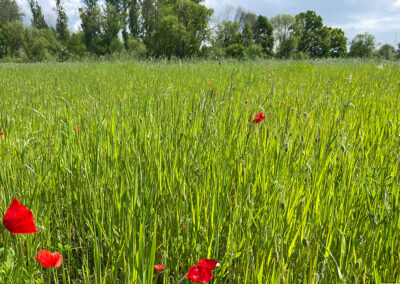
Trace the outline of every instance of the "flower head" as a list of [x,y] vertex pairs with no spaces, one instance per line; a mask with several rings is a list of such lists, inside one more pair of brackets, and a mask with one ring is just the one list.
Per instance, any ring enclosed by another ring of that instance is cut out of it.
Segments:
[[47,250],[40,250],[38,253],[38,257],[35,257],[35,259],[39,261],[43,267],[60,267],[62,262],[62,258],[61,254],[57,252],[53,253]]
[[244,102],[247,106],[248,102],[246,99]]
[[159,265],[154,265],[154,267],[157,271],[158,269],[158,273],[162,273],[160,272],[164,269],[165,265],[163,264],[157,264]]
[[80,126],[77,126],[73,129],[76,131],[77,131],[81,130]]
[[328,82],[332,82],[331,78],[330,80],[329,78]]
[[263,112],[261,112],[255,115],[252,116],[255,118],[252,122],[255,123],[259,123],[265,119],[266,117]]
[[4,134],[4,132],[0,132],[0,136],[1,138]]
[[199,265],[204,267],[208,269],[209,270],[213,270],[215,267],[221,265],[218,262],[212,259],[199,259]]
[[210,270],[203,266],[199,264],[200,265],[195,265],[190,268],[188,273],[186,274],[185,275],[191,280],[195,282],[208,282],[212,280],[213,276],[212,272]]
[[281,101],[280,106],[284,106],[285,104],[286,103],[282,102]]
[[32,212],[28,208],[21,204],[20,204],[18,199],[14,198],[3,219],[3,224],[6,229],[10,232],[14,234],[18,234],[37,233],[38,231],[34,223],[34,218]]

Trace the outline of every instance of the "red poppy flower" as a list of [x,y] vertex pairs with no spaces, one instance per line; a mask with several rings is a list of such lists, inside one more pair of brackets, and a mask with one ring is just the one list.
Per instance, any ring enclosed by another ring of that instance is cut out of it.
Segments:
[[122,96],[121,98],[123,101],[124,97],[124,96]]
[[77,131],[81,130],[80,126],[77,126],[73,129],[76,131]]
[[246,104],[248,104],[248,101],[246,100],[243,102]]
[[286,104],[283,102],[281,102],[280,105],[283,106]]
[[0,132],[0,136],[1,138],[4,134],[4,132]]
[[160,272],[164,269],[165,265],[163,264],[157,264],[159,265],[154,265],[154,267],[157,271],[158,269],[158,273],[162,273]]
[[213,84],[211,83],[213,82],[209,81],[209,85]]
[[213,277],[213,275],[211,271],[205,267],[201,265],[195,265],[190,268],[188,273],[186,275],[189,279],[195,282],[201,282],[205,283],[211,281]]
[[183,69],[186,70],[186,66],[183,66]]
[[18,234],[37,233],[38,231],[34,224],[34,218],[32,212],[28,208],[21,204],[20,204],[18,199],[14,198],[3,219],[3,225],[6,227],[8,231],[14,234]]
[[212,270],[217,266],[219,266],[219,263],[216,261],[212,259],[199,259],[199,265],[200,265],[208,269],[208,270]]
[[62,263],[62,258],[61,254],[57,252],[53,253],[47,250],[40,250],[38,253],[38,257],[35,257],[35,259],[39,261],[43,267],[60,267]]
[[258,113],[257,115],[253,115],[253,116],[255,119],[251,122],[255,123],[259,123],[265,119],[266,117],[263,112]]

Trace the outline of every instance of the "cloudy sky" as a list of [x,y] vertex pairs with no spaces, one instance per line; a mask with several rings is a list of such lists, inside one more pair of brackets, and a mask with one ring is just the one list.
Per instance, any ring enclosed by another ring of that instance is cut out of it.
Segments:
[[[214,9],[216,18],[223,18],[230,7],[235,7],[240,6],[249,11],[271,17],[277,14],[285,13],[294,15],[307,10],[313,10],[322,16],[325,25],[342,28],[345,32],[347,37],[351,39],[358,33],[370,32],[375,35],[377,42],[382,41],[394,45],[400,42],[400,0],[335,0],[333,1],[321,0],[216,0],[205,0],[205,5]],[[70,28],[75,31],[79,29],[80,21],[78,10],[82,5],[80,0],[62,0],[68,16]],[[55,0],[38,0],[49,24],[54,24],[56,19],[55,10]],[[26,15],[26,21],[29,22],[31,14],[26,0],[16,0]]]

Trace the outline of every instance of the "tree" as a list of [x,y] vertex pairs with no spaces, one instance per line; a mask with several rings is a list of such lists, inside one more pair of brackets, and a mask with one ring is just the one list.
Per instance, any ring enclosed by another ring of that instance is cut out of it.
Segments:
[[2,58],[7,56],[10,54],[10,50],[11,42],[10,44],[11,38],[11,36],[8,30],[6,29],[0,24],[0,58]]
[[[201,49],[201,45],[209,39],[209,23],[213,10],[206,7],[199,3],[202,1],[185,0],[178,0],[176,1],[159,1],[157,8],[157,13],[158,17],[157,22],[152,39],[147,45],[149,51],[158,57],[162,55],[163,46],[160,42],[165,43],[166,51],[164,55],[170,56],[185,57],[191,57],[200,55]],[[177,45],[172,48],[171,40],[166,38],[168,36],[177,40]]]
[[185,28],[181,22],[180,24],[177,17],[173,15],[168,15],[163,18],[159,23],[157,30],[154,35],[154,40],[158,44],[154,45],[153,52],[155,56],[165,56],[169,58],[180,55],[180,46],[185,42],[187,35]]
[[14,21],[22,22],[22,19],[24,15],[20,10],[19,6],[18,5],[15,0],[0,0],[0,24],[4,24],[8,22],[16,22]]
[[329,56],[330,40],[330,33],[328,28],[323,26],[322,18],[313,11],[309,11],[311,10],[299,14],[295,16],[295,22],[292,26],[291,29],[296,37],[298,38],[298,51],[300,52],[309,54],[312,58],[319,57],[324,57]]
[[119,11],[120,9],[118,5],[114,3],[117,1],[107,1],[105,12],[105,16],[102,27],[103,31],[103,44],[105,49],[105,53],[113,53],[121,50],[121,43],[118,37],[118,34],[121,29]]
[[291,55],[295,53],[297,49],[298,42],[296,41],[298,40],[297,37],[293,36],[288,37],[290,38],[285,39],[281,42],[280,43],[277,50],[277,57],[280,58],[285,58],[287,59],[291,57]]
[[273,51],[274,42],[273,31],[273,27],[266,17],[259,15],[256,22],[253,27],[253,30],[255,43],[260,44],[263,49],[264,53],[268,55],[272,55]]
[[69,40],[66,45],[68,53],[69,53],[71,57],[77,57],[79,58],[85,56],[87,50],[85,45],[84,42],[84,37],[83,33],[79,32],[81,33],[76,33],[72,34]]
[[349,56],[353,57],[364,58],[369,58],[373,56],[373,52],[375,48],[375,38],[372,34],[366,33],[362,34],[360,34],[356,35],[350,43],[350,49]]
[[157,22],[156,23],[157,15],[156,0],[143,0],[141,1],[142,17],[142,35],[143,41],[146,45],[148,48],[150,44],[151,43],[153,34],[155,30]]
[[29,2],[32,14],[32,27],[34,27],[38,29],[48,29],[48,26],[44,18],[41,7],[38,3],[37,0],[29,0]]
[[128,24],[130,32],[130,34],[134,37],[139,37],[141,32],[140,23],[139,24],[140,10],[140,6],[137,0],[125,0],[128,1]]
[[56,31],[57,37],[61,42],[65,42],[69,39],[68,22],[68,18],[62,5],[61,4],[60,0],[56,0],[57,22],[56,20]]
[[396,51],[394,47],[392,45],[388,44],[383,44],[378,51],[378,53],[379,57],[384,59],[387,60],[391,60],[395,57]]
[[294,24],[295,20],[295,19],[292,15],[286,14],[279,14],[269,20],[273,26],[274,30],[274,36],[277,50],[278,48],[279,50],[279,46],[291,36],[291,32],[290,27]]
[[217,30],[217,39],[216,37],[215,45],[220,47],[223,51],[226,56],[238,58],[242,58],[246,56],[246,50],[240,30],[240,24],[237,22],[228,21],[224,21],[218,25]]
[[345,56],[347,52],[347,48],[346,46],[347,42],[347,38],[346,38],[344,33],[342,29],[337,28],[333,28],[335,29],[331,29],[330,34],[331,38],[330,39],[330,55],[335,58],[343,57]]
[[88,51],[97,55],[103,55],[106,51],[103,45],[103,39],[102,41],[103,33],[102,26],[104,21],[102,12],[97,4],[97,0],[84,0],[85,7],[79,9],[82,23],[81,24],[81,29],[82,27],[84,41]]

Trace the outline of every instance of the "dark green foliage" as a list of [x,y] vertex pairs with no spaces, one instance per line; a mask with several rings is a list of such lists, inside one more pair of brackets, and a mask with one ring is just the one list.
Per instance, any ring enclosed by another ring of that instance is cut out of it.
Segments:
[[57,18],[56,27],[57,38],[62,42],[66,42],[69,38],[68,23],[68,18],[62,5],[61,4],[60,0],[57,0],[56,3]]
[[342,57],[346,56],[347,50],[346,43],[347,45],[347,39],[344,34],[343,30],[342,30],[338,28],[335,28],[330,30],[330,56],[336,58]]
[[32,15],[32,27],[34,27],[38,29],[47,29],[49,28],[44,18],[44,16],[42,12],[41,7],[38,3],[37,0],[29,0],[29,4],[31,9]]
[[388,44],[385,44],[381,46],[377,53],[379,58],[387,60],[391,60],[395,57],[396,53],[396,51],[394,47],[392,45]]
[[264,53],[268,55],[272,55],[273,51],[274,42],[273,31],[273,27],[266,17],[259,15],[256,22],[253,27],[254,39],[255,43],[260,44],[263,49]]
[[288,38],[283,40],[280,44],[277,51],[277,57],[279,58],[283,58],[287,59],[291,57],[290,56],[296,52],[297,46],[297,39],[295,36],[291,36]]
[[103,15],[101,12],[100,8],[96,5],[94,1],[90,0],[90,2],[87,1],[87,6],[80,9],[80,16],[82,21],[81,25],[83,33],[84,41],[88,51],[94,54],[99,55],[105,54],[105,49],[103,46],[103,34],[102,27],[104,19]]
[[330,33],[328,28],[323,26],[322,18],[313,11],[308,11],[299,14],[295,16],[295,22],[292,26],[292,30],[294,35],[298,38],[298,52],[309,54],[311,58],[321,57],[325,57],[329,56],[330,48]]
[[130,34],[134,37],[139,37],[139,36],[141,32],[139,21],[140,11],[140,5],[137,0],[123,0],[127,2],[128,12],[128,27],[129,25]]
[[11,35],[10,35],[8,30],[6,29],[0,24],[0,58],[2,58],[8,56],[10,53],[11,39]]
[[356,35],[350,43],[350,49],[349,56],[353,57],[362,58],[370,58],[373,56],[373,52],[375,48],[375,37],[372,35],[368,33],[363,33],[365,34],[360,34]]
[[17,4],[15,0],[0,0],[0,24],[4,24],[8,22],[13,22],[17,21],[21,22],[24,15],[21,11]]

